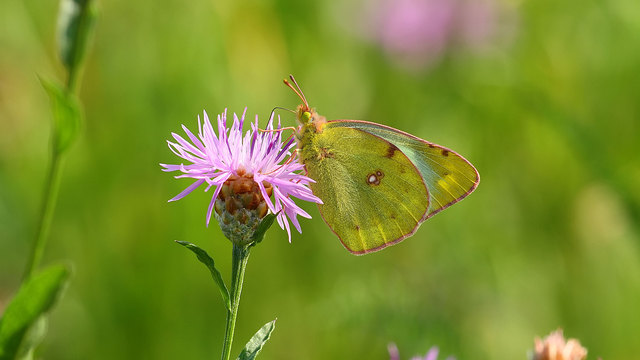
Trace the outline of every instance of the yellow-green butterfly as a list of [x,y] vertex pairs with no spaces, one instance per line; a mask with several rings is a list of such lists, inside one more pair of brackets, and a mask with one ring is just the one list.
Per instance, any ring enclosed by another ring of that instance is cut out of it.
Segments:
[[311,108],[294,78],[290,76],[295,88],[285,78],[284,83],[297,93],[303,103],[297,107],[296,116],[300,124],[296,133],[300,161],[304,164],[309,177],[317,182],[311,184],[312,192],[324,202],[318,206],[325,221],[350,253],[359,255],[377,251],[397,243],[414,234],[422,222],[467,196],[479,185],[479,174],[473,165],[454,151],[393,128],[366,121],[350,120],[338,120],[328,121]]

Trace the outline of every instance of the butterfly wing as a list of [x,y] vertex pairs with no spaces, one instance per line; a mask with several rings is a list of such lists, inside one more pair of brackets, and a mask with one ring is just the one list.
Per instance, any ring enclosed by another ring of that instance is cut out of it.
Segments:
[[428,189],[429,197],[429,207],[426,219],[430,217],[459,201],[475,190],[479,182],[479,174],[473,165],[460,155],[449,149],[426,141],[412,135],[390,127],[370,122],[354,120],[339,120],[328,122],[324,128],[344,128],[357,129],[385,140],[397,147],[399,151],[406,155],[422,176]]
[[301,158],[310,177],[317,182],[311,184],[312,191],[324,202],[319,207],[325,221],[338,236],[345,247],[354,254],[362,254],[378,250],[398,242],[414,233],[421,222],[425,220],[429,206],[429,194],[422,176],[410,159],[393,144],[379,136],[353,127],[343,126],[331,126],[331,122],[324,126],[322,131],[314,134],[303,140],[305,144],[302,149]]

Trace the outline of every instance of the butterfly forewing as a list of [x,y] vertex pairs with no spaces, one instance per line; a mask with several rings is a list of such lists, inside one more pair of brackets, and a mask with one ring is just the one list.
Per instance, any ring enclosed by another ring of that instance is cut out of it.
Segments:
[[412,163],[418,170],[424,180],[429,192],[430,205],[427,218],[435,214],[462,199],[472,192],[477,186],[479,182],[479,175],[474,166],[461,156],[451,150],[416,137],[407,133],[385,126],[365,121],[349,120],[338,120],[329,122],[326,127],[358,129],[381,138],[396,146],[398,150],[405,154]]
[[426,218],[429,205],[429,194],[422,176],[410,159],[393,144],[377,135],[351,127],[334,126],[332,122],[325,125],[322,131],[314,134],[307,138],[301,156],[309,176],[317,182],[311,186],[314,193],[325,203],[319,206],[324,219],[339,237],[346,248],[353,253],[362,254],[378,250],[395,243],[413,234],[421,222]]

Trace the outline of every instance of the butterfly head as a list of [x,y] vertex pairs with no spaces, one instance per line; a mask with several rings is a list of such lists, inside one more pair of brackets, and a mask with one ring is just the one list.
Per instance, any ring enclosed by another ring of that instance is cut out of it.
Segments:
[[296,110],[296,119],[302,124],[307,124],[311,121],[312,115],[311,110],[307,108],[305,104],[301,104],[300,106],[299,104]]

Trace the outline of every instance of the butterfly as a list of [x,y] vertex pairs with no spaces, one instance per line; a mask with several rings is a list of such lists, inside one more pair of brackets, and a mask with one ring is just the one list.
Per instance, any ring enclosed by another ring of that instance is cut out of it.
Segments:
[[295,133],[297,139],[299,160],[304,164],[308,176],[316,182],[310,185],[313,193],[324,202],[318,205],[323,218],[348,251],[357,255],[378,251],[388,246],[396,244],[415,233],[422,222],[464,198],[476,189],[479,183],[479,174],[472,164],[454,151],[393,128],[367,121],[353,120],[327,120],[310,107],[300,87],[292,76],[289,76],[295,87],[286,78],[284,82],[300,97],[303,103],[297,107],[296,118],[300,124]]

